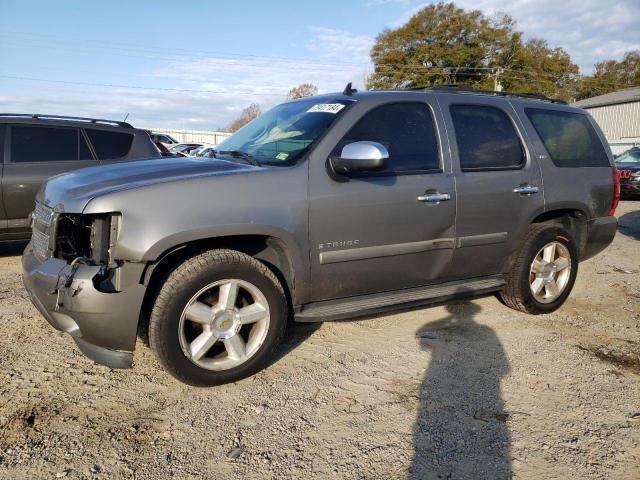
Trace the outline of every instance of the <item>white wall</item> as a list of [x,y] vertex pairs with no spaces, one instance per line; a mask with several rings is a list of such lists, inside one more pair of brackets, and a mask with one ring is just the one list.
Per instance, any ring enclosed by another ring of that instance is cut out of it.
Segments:
[[154,133],[167,134],[171,136],[181,143],[200,143],[216,145],[220,143],[232,134],[226,132],[204,131],[192,131],[176,129],[146,128]]
[[640,138],[640,101],[636,102],[589,108],[587,110],[594,118],[610,143],[619,140],[627,138]]

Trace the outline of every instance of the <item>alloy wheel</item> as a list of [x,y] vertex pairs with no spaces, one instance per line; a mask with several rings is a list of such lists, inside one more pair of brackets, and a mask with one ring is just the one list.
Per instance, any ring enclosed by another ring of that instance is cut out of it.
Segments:
[[530,268],[530,273],[529,280],[531,292],[536,300],[542,303],[551,303],[560,297],[568,285],[571,273],[571,256],[568,248],[560,242],[556,241],[552,241],[544,246],[535,256]]
[[218,371],[231,369],[244,363],[255,354],[266,338],[269,327],[270,315],[268,303],[263,293],[252,283],[238,279],[225,279],[210,284],[199,290],[188,302],[182,313],[179,324],[179,337],[180,345],[186,357],[201,368]]

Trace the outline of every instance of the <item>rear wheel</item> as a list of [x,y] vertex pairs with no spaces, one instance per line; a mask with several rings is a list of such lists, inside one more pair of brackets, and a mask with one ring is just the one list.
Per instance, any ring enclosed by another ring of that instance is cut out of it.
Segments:
[[516,259],[507,277],[507,283],[504,290],[500,294],[501,300],[508,306],[517,310],[533,314],[541,314],[553,312],[562,305],[572,290],[578,268],[577,250],[569,232],[559,226],[544,224],[537,224],[529,227],[523,246]]
[[164,368],[181,381],[192,385],[208,386],[231,382],[253,374],[264,366],[282,338],[287,318],[287,309],[283,289],[271,271],[266,266],[249,256],[232,250],[211,250],[186,260],[171,273],[158,294],[150,316],[149,329],[150,346]]

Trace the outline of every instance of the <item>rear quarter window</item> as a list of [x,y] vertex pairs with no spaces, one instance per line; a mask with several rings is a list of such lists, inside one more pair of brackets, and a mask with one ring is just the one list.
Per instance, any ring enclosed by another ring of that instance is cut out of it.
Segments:
[[525,108],[525,112],[543,143],[552,161],[556,166],[566,168],[595,167],[609,167],[609,161],[605,149],[596,132],[586,115],[578,113],[555,110],[532,108]]
[[111,160],[123,158],[129,153],[133,140],[134,135],[127,133],[115,132],[104,130],[87,129],[86,131],[97,155],[100,160]]

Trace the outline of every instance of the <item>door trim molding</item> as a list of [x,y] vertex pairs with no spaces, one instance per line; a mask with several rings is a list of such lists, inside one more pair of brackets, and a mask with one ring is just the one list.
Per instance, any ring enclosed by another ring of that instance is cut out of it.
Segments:
[[432,240],[394,244],[383,245],[322,252],[319,255],[320,264],[324,265],[329,264],[350,261],[384,257],[416,253],[433,250],[448,249],[453,249],[456,243],[454,238],[441,238]]
[[459,248],[477,246],[488,245],[492,244],[503,243],[507,241],[508,232],[499,232],[495,233],[477,235],[458,237],[457,240],[457,247]]

